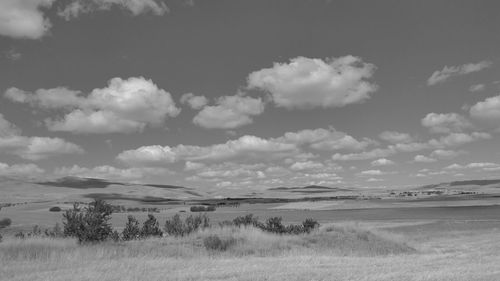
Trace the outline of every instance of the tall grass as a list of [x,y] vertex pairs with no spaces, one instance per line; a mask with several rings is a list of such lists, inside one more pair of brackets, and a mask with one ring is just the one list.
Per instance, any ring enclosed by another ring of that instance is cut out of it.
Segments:
[[[34,237],[23,239],[7,238],[0,245],[0,280],[18,281],[37,280],[43,281],[76,280],[118,280],[122,281],[157,280],[299,280],[342,280],[387,281],[391,280],[432,281],[456,280],[460,281],[479,280],[500,280],[498,248],[497,233],[481,237],[481,251],[471,251],[467,248],[459,252],[417,253],[404,242],[387,235],[351,225],[327,225],[308,234],[298,235],[279,235],[268,233],[252,227],[214,227],[204,229],[183,237],[152,238],[123,242],[107,242],[96,244],[78,244],[76,240],[57,238],[44,238]],[[207,237],[217,237],[222,241],[234,240],[226,248],[206,247],[204,242]],[[470,240],[459,240],[466,245],[470,244]],[[468,236],[463,239],[473,239]]]

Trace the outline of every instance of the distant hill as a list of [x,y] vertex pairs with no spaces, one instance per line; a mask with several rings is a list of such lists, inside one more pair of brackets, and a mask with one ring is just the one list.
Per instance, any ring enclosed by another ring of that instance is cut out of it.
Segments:
[[[485,179],[481,180],[467,180],[459,181],[445,182],[437,184],[434,184],[422,186],[416,189],[422,190],[439,189],[443,189],[451,187],[477,186],[487,186],[491,185],[500,184],[500,180],[500,179]],[[498,186],[500,189],[500,185]]]
[[470,185],[475,185],[482,186],[496,184],[500,183],[500,179],[493,179],[489,180],[474,180],[458,181],[450,182],[449,185],[451,186]]
[[123,183],[113,182],[108,181],[103,179],[91,178],[68,177],[64,177],[54,181],[38,182],[36,184],[58,187],[64,187],[81,189],[98,188],[105,188],[112,184],[123,185]]
[[348,191],[353,191],[351,190],[346,188],[330,187],[315,185],[308,185],[310,186],[298,187],[278,187],[270,188],[267,190],[272,191],[279,191],[298,192],[302,192],[306,193],[310,192],[313,193],[313,192],[317,193],[322,192],[327,192]]

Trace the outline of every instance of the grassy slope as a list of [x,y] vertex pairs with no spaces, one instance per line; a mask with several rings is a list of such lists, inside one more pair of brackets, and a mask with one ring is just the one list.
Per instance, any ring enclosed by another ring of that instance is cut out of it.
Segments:
[[[359,244],[371,245],[399,249],[400,244],[391,239],[367,238],[373,241],[366,244],[361,231],[355,230],[353,235],[341,235],[342,230],[337,229],[332,233],[343,236],[330,248],[323,246],[321,236],[329,232],[324,229],[321,233],[308,237],[320,240],[319,244],[308,242],[303,237],[285,238],[257,232],[253,230],[236,231],[228,230],[210,230],[182,239],[165,239],[133,242],[122,245],[110,244],[91,246],[79,246],[72,240],[55,240],[35,239],[22,241],[10,240],[0,244],[0,280],[167,280],[367,280],[458,280],[500,280],[500,263],[498,231],[491,230],[441,233],[433,232],[419,236],[419,253],[409,253],[405,250],[387,255],[382,252],[361,246]],[[232,250],[225,253],[209,253],[200,246],[203,237],[214,232],[221,236],[228,235],[247,241],[238,245]],[[343,242],[347,243],[353,252],[338,249]],[[248,248],[257,251],[247,252]]]

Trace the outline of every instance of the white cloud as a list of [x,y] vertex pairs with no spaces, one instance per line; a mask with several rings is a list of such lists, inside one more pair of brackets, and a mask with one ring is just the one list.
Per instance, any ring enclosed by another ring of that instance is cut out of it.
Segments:
[[274,157],[283,158],[297,152],[296,146],[292,144],[281,143],[276,141],[263,139],[255,136],[245,135],[235,140],[231,140],[221,144],[216,144],[208,146],[179,145],[174,147],[164,146],[144,146],[134,150],[128,150],[121,153],[117,156],[117,159],[130,165],[146,165],[166,163],[170,163],[181,160],[196,161],[208,161],[227,160],[242,157],[246,159],[257,158],[272,158]]
[[117,7],[127,11],[135,16],[149,12],[155,15],[160,16],[169,11],[165,3],[161,0],[73,0],[62,9],[59,10],[58,15],[68,20],[75,18],[83,14],[98,11],[103,11],[112,9],[113,7]]
[[371,166],[386,166],[393,165],[396,163],[393,161],[385,158],[381,158],[376,160],[375,160],[371,162]]
[[366,176],[377,176],[386,175],[387,173],[388,172],[384,172],[380,170],[367,170],[360,172],[359,175]]
[[488,162],[474,162],[464,165],[463,165],[455,163],[444,168],[444,169],[449,170],[458,170],[473,169],[477,169],[487,171],[495,171],[500,170],[500,164],[496,163]]
[[439,114],[435,113],[429,113],[421,120],[421,124],[425,127],[430,129],[431,132],[436,133],[441,133],[462,132],[464,129],[472,127],[471,123],[463,116],[456,113]]
[[193,123],[204,128],[213,129],[213,128],[224,129],[232,129],[253,123],[252,116],[261,115],[264,111],[264,102],[259,98],[252,98],[247,96],[237,95],[232,96],[227,96],[219,97],[216,102],[217,105],[211,106],[206,106],[193,118]]
[[4,52],[5,57],[10,60],[12,61],[16,61],[22,58],[22,53],[21,53],[14,48],[12,48]]
[[343,161],[364,160],[372,159],[377,158],[382,158],[387,157],[397,152],[396,151],[396,150],[390,147],[386,148],[377,148],[367,151],[362,151],[364,152],[345,154],[335,153],[332,157],[333,160]]
[[489,126],[496,127],[494,128],[500,129],[500,95],[496,96],[490,97],[482,101],[477,103],[470,108],[470,113],[471,117],[484,123]]
[[138,148],[134,150],[128,150],[121,153],[117,156],[117,159],[128,164],[133,166],[137,165],[148,164],[146,165],[157,164],[172,163],[176,161],[177,157],[177,153],[171,147],[167,146],[151,145],[153,146],[143,146]]
[[208,99],[204,96],[197,96],[192,93],[187,93],[182,95],[180,99],[180,103],[184,104],[188,104],[192,109],[194,109],[198,110],[202,108],[206,105],[208,104]]
[[105,133],[128,133],[142,131],[147,125],[156,127],[163,125],[167,117],[176,117],[180,111],[176,106],[170,94],[164,90],[157,87],[153,82],[142,77],[132,77],[128,79],[114,78],[109,80],[107,88],[95,89],[86,97],[80,92],[61,87],[50,89],[40,89],[31,94],[16,88],[9,88],[5,93],[5,97],[15,102],[31,104],[31,106],[49,110],[62,109],[69,112],[61,118],[45,119],[48,129],[52,131],[65,131],[77,134],[90,133],[100,134]]
[[491,66],[493,62],[487,61],[480,61],[482,62],[465,64],[458,66],[450,66],[452,67],[445,66],[442,70],[434,72],[428,80],[427,83],[430,86],[440,83],[444,82],[450,78],[453,77],[464,75],[471,73],[480,71]]
[[337,131],[332,128],[326,129],[320,128],[312,130],[308,129],[295,132],[287,132],[281,137],[274,140],[286,143],[293,143],[299,145],[307,145],[314,149],[319,150],[335,151],[338,150],[354,150],[352,151],[362,150],[371,145],[376,143],[375,141],[366,138],[362,140],[358,140],[351,136],[343,132]]
[[290,168],[291,170],[298,171],[311,170],[315,170],[319,169],[324,168],[324,165],[322,163],[311,161],[305,161],[303,162],[297,162],[291,165]]
[[[46,13],[48,9],[52,8],[56,0],[0,0],[0,35],[16,38],[33,39],[39,39],[48,34],[52,24]],[[155,15],[162,15],[169,10],[162,0],[69,0],[66,5],[59,9],[58,15],[68,20],[77,17],[82,14],[97,11],[109,10],[115,7],[120,8],[129,12],[134,16],[149,12]]]
[[416,162],[425,163],[429,163],[436,162],[437,160],[433,158],[428,157],[423,155],[417,155],[414,157],[414,161]]
[[413,138],[408,134],[406,133],[402,133],[394,131],[385,131],[378,135],[380,139],[387,141],[394,144],[401,143],[408,143],[413,142]]
[[73,176],[104,179],[111,180],[139,180],[151,175],[162,175],[170,173],[169,169],[161,168],[130,168],[122,169],[107,165],[97,166],[92,168],[82,167],[76,165],[69,167],[59,167],[54,170],[54,174],[60,176]]
[[440,148],[440,149],[448,147],[453,147],[462,145],[480,140],[490,139],[491,135],[487,133],[481,132],[474,132],[470,134],[462,133],[454,133],[444,136],[437,140],[432,138],[428,143],[431,148]]
[[304,109],[318,107],[342,107],[349,104],[362,102],[369,98],[370,93],[375,92],[378,86],[366,80],[372,77],[375,70],[375,65],[363,62],[360,57],[348,56],[324,60],[302,57],[292,58],[289,63],[274,63],[273,67],[253,72],[248,77],[248,87],[265,90],[271,94],[274,102],[277,106],[291,109],[295,108]]
[[19,164],[9,165],[5,163],[0,162],[0,176],[33,176],[43,174],[45,171],[38,166],[34,164]]
[[82,148],[75,144],[66,141],[60,138],[40,137],[27,137],[21,135],[21,131],[12,124],[6,120],[4,118],[2,114],[0,114],[0,152],[5,153],[13,154],[25,159],[34,160],[38,160],[61,154],[80,154],[84,152]]
[[449,170],[458,170],[465,169],[465,167],[459,164],[455,163],[453,164],[452,164],[444,168],[444,169]]
[[471,85],[469,89],[470,92],[476,92],[483,91],[485,89],[485,85],[483,84],[473,84],[475,85]]
[[51,27],[50,19],[46,18],[42,10],[42,9],[51,7],[55,0],[2,0],[0,3],[0,35],[16,38],[34,39],[38,39],[44,36],[48,32]]
[[441,149],[437,149],[432,152],[430,156],[433,157],[435,157],[441,159],[451,159],[463,154],[465,154],[465,152],[463,151],[445,150]]

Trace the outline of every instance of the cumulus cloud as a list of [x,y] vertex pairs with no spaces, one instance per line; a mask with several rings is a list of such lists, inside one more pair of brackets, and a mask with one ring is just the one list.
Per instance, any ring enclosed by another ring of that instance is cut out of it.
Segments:
[[291,165],[290,168],[291,170],[295,171],[314,170],[320,169],[324,167],[324,166],[322,163],[313,161],[306,161],[302,162],[297,162]]
[[389,174],[386,172],[384,172],[380,170],[366,170],[361,172],[357,175],[366,176],[379,176]]
[[444,169],[449,170],[458,170],[473,169],[477,169],[485,171],[496,171],[500,170],[500,164],[496,163],[488,162],[474,162],[467,164],[463,165],[455,163],[444,168]]
[[371,162],[371,165],[374,166],[386,166],[393,165],[396,163],[393,161],[385,158],[382,158],[375,160]]
[[496,96],[487,98],[483,101],[477,103],[470,108],[470,113],[471,117],[489,126],[495,127],[500,130],[500,95]]
[[32,160],[38,160],[61,154],[80,154],[85,151],[80,146],[66,141],[60,138],[40,137],[32,137],[22,136],[20,130],[12,124],[6,120],[4,118],[2,114],[0,114],[0,153],[6,153],[13,154],[25,159]]
[[192,93],[186,93],[181,96],[180,100],[181,104],[185,104],[189,105],[192,109],[194,109],[198,110],[202,108],[206,105],[208,104],[208,99],[204,96],[197,96]]
[[166,146],[152,145],[154,146],[143,146],[133,150],[128,150],[121,153],[117,156],[117,159],[130,165],[146,165],[157,164],[172,163],[176,161],[177,157],[177,153],[172,147]]
[[193,118],[193,123],[204,128],[213,129],[213,128],[222,129],[232,129],[253,123],[252,116],[261,115],[264,111],[264,102],[259,98],[255,98],[239,95],[235,95],[233,96],[225,96],[218,98],[215,106],[206,106]]
[[430,156],[433,157],[441,159],[451,159],[463,154],[467,153],[463,151],[445,150],[441,149],[437,149],[432,152]]
[[430,86],[440,83],[444,82],[449,79],[453,77],[465,75],[471,73],[480,71],[491,66],[493,62],[489,61],[480,61],[482,62],[465,64],[458,66],[449,66],[451,67],[445,66],[441,71],[435,71],[427,81],[427,84]]
[[44,36],[48,32],[51,27],[51,22],[44,14],[43,10],[51,7],[55,0],[2,0],[0,3],[0,35],[16,38],[33,39],[38,39]]
[[276,106],[291,109],[296,108],[303,109],[319,107],[342,107],[349,104],[362,102],[369,98],[371,93],[377,90],[377,86],[367,80],[373,76],[375,69],[373,64],[363,62],[361,58],[352,56],[346,56],[324,60],[312,58],[298,57],[291,59],[289,63],[274,63],[273,67],[259,70],[251,73],[247,78],[248,88],[259,89],[269,92]]
[[403,143],[408,143],[413,142],[413,139],[410,135],[406,133],[402,133],[394,131],[385,131],[378,135],[380,139],[387,141],[394,144]]
[[162,175],[170,173],[169,169],[163,168],[134,168],[127,168],[123,169],[112,166],[106,165],[98,166],[90,168],[85,167],[81,167],[77,165],[74,165],[70,167],[59,167],[54,170],[54,174],[60,176],[75,176],[82,177],[97,178],[111,180],[139,180],[149,175]]
[[373,144],[377,143],[370,139],[366,138],[359,140],[343,132],[338,131],[333,128],[326,129],[322,128],[316,129],[307,129],[295,132],[287,132],[281,137],[274,139],[277,141],[287,143],[293,143],[299,145],[306,145],[313,149],[330,151],[343,150],[362,150]]
[[5,163],[0,162],[0,176],[29,176],[29,177],[37,175],[43,174],[45,171],[38,166],[34,164],[19,164],[9,165]]
[[437,160],[433,158],[428,157],[423,155],[417,155],[414,157],[414,161],[416,162],[425,163],[429,163],[436,162]]
[[282,143],[276,141],[263,139],[255,136],[245,135],[235,140],[231,140],[221,144],[216,144],[208,146],[179,145],[174,147],[164,146],[144,146],[137,149],[124,151],[117,156],[117,159],[130,165],[155,165],[183,160],[192,161],[206,161],[229,160],[239,157],[248,158],[285,157],[297,149],[295,145]]
[[105,133],[128,133],[142,131],[147,125],[154,126],[159,126],[163,125],[167,117],[176,117],[180,111],[176,106],[170,94],[156,85],[150,80],[140,77],[132,77],[128,79],[114,78],[108,81],[108,87],[95,89],[86,97],[80,92],[61,87],[50,89],[39,89],[32,94],[15,88],[8,89],[4,96],[14,102],[26,103],[34,107],[51,110],[60,109],[67,112],[63,117],[44,120],[50,131],[65,131],[77,134],[88,133],[100,134]]
[[245,160],[254,159],[284,159],[287,164],[291,165],[296,162],[301,163],[309,163],[310,159],[318,157],[309,150],[328,150],[335,151],[339,150],[354,151],[358,151],[364,149],[374,141],[366,140],[359,141],[348,135],[332,128],[328,129],[319,128],[312,130],[303,130],[295,132],[288,132],[279,137],[266,139],[250,135],[246,135],[239,138],[222,143],[205,146],[186,145],[168,146],[153,145],[140,147],[136,149],[128,150],[121,152],[117,157],[118,160],[129,165],[136,166],[160,165],[169,164],[181,161],[187,161],[185,168],[187,170],[194,170],[199,169],[202,161],[225,161],[235,159]]
[[[52,24],[46,13],[50,9],[57,3],[62,2],[55,0],[2,0],[0,3],[0,35],[16,38],[33,39],[39,39],[48,34]],[[155,15],[162,15],[169,10],[162,0],[70,0],[65,3],[59,8],[58,15],[68,20],[77,17],[82,14],[91,12],[109,10],[116,7],[129,12],[134,16],[145,13],[151,13]]]
[[443,133],[462,132],[464,129],[473,127],[472,125],[465,117],[455,113],[440,114],[436,113],[429,113],[421,120],[421,124],[425,127],[429,129],[433,133]]
[[83,14],[99,11],[104,11],[109,10],[115,7],[119,8],[128,12],[135,16],[145,13],[150,13],[154,15],[160,16],[169,11],[165,3],[160,0],[73,0],[63,8],[59,10],[58,15],[68,20],[75,18]]
[[335,153],[332,157],[333,160],[344,161],[361,160],[365,160],[379,158],[384,158],[399,152],[413,152],[430,149],[436,150],[440,149],[442,150],[446,148],[455,147],[481,140],[489,139],[493,136],[484,132],[473,132],[471,133],[452,133],[443,136],[437,139],[434,138],[424,142],[400,143],[392,144],[384,148],[375,148],[370,150],[354,153],[343,154],[339,153]]

